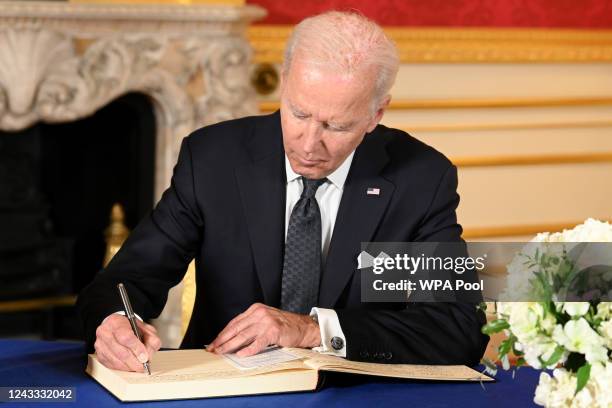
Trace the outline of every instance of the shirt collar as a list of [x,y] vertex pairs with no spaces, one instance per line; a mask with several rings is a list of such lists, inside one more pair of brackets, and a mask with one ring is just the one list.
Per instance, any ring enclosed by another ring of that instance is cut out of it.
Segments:
[[[348,175],[354,154],[354,150],[336,170],[326,177],[327,179],[339,189],[343,189],[346,179]],[[302,176],[294,172],[285,153],[285,167],[286,171],[287,183],[291,182]]]

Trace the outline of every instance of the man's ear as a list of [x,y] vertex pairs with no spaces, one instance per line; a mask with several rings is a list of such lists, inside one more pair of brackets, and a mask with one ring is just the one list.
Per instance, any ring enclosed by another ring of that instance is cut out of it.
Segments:
[[389,104],[391,99],[391,95],[386,95],[382,102],[378,105],[377,109],[372,118],[367,130],[367,133],[371,133],[374,129],[382,119],[385,111]]

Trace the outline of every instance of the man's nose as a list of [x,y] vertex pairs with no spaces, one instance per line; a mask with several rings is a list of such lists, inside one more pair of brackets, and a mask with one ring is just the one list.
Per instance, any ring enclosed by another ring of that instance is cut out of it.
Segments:
[[303,146],[302,146],[304,153],[313,153],[317,150],[317,146],[321,143],[321,135],[322,129],[316,121],[312,120],[311,119],[304,130],[303,141]]

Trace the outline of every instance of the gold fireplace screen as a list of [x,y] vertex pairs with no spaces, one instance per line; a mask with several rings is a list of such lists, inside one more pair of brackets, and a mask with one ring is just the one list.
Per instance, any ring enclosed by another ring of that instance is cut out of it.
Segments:
[[[104,267],[108,264],[112,258],[119,250],[129,234],[129,230],[125,224],[125,214],[123,208],[120,204],[115,203],[112,208],[110,218],[110,223],[105,232],[106,244],[106,250],[104,258]],[[181,336],[184,336],[190,320],[195,300],[196,289],[195,272],[195,262],[192,260],[182,281],[183,287],[181,302]]]

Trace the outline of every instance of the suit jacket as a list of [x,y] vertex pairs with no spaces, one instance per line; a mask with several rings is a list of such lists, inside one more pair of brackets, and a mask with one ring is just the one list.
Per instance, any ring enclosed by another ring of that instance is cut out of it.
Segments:
[[[279,308],[283,259],[286,179],[280,112],[271,115],[236,119],[201,128],[184,139],[170,185],[153,211],[134,230],[111,262],[79,296],[77,305],[84,324],[86,340],[91,350],[97,327],[106,316],[122,308],[116,285],[121,280],[127,287],[135,312],[146,319],[158,316],[165,304],[168,290],[180,282],[190,261],[195,257],[197,290],[193,314],[182,344],[182,348],[198,348],[212,341],[231,319],[257,301]],[[456,168],[439,152],[401,131],[379,125],[358,145],[345,185],[327,258],[322,273],[318,306],[335,309],[347,341],[347,358],[354,360],[399,363],[476,364],[483,354],[488,338],[479,332],[485,317],[472,303],[428,303],[394,304],[362,303],[357,259],[362,241],[461,241],[462,228],[457,223],[455,211],[458,204]],[[380,188],[378,196],[365,194],[368,187]]]

